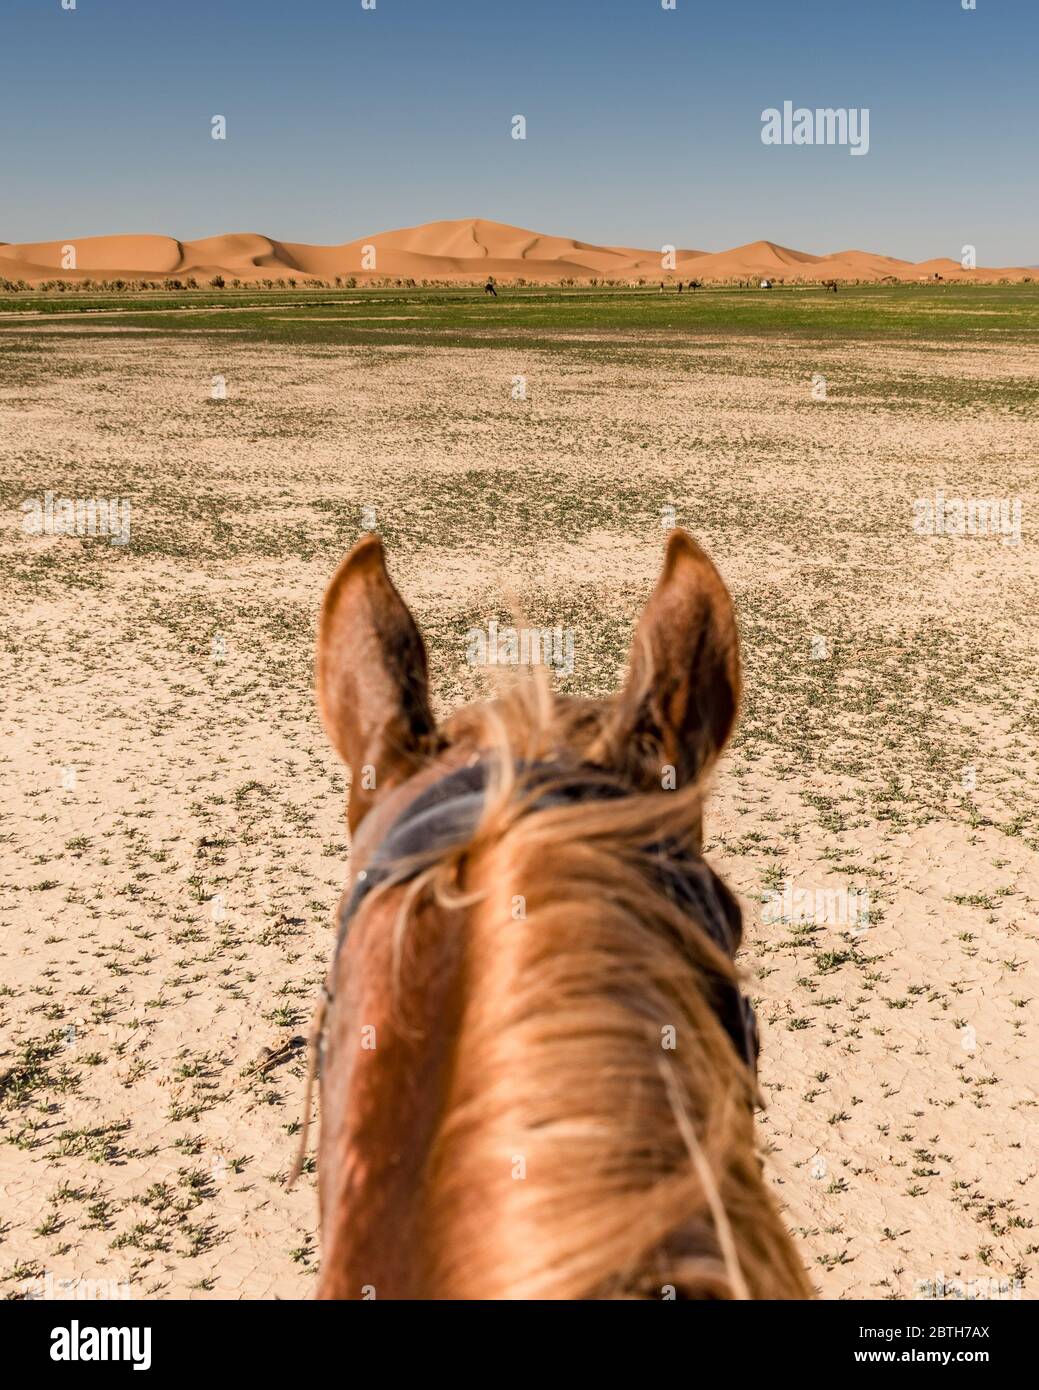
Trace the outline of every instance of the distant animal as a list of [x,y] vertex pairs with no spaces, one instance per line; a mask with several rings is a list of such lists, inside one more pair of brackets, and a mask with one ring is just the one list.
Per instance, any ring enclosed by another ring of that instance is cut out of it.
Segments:
[[378,537],[359,540],[330,581],[318,625],[317,696],[326,733],[353,776],[348,809],[352,880],[339,908],[337,942],[312,1038],[320,1041],[321,1126],[319,1152],[322,1299],[381,1299],[807,1298],[812,1288],[770,1193],[754,1141],[756,1030],[732,960],[743,933],[739,903],[702,857],[704,787],[737,717],[741,680],[736,620],[726,587],[704,549],[678,529],[668,539],[662,573],[638,623],[624,688],[610,700],[556,695],[543,670],[493,702],[464,707],[440,725],[432,714],[425,643],[389,575]]

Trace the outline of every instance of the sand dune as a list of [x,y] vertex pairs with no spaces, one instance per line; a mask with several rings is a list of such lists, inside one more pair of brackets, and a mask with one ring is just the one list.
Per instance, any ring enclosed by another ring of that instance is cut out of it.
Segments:
[[854,249],[820,257],[762,240],[721,252],[679,249],[674,254],[674,270],[662,269],[662,251],[598,245],[478,218],[435,222],[377,234],[341,245],[323,246],[278,241],[253,233],[232,233],[191,242],[155,235],[117,235],[21,244],[0,243],[0,277],[36,283],[49,279],[156,279],[193,276],[203,282],[217,276],[244,281],[354,277],[360,282],[394,279],[473,281],[491,275],[502,281],[617,280],[672,281],[694,277],[707,283],[763,278],[790,281],[851,280],[876,281],[888,277],[909,281],[933,278],[987,280],[1003,278],[1018,280],[1035,273],[1027,267],[962,269],[958,261],[942,258],[916,263]]
[[920,273],[913,263],[900,259],[857,250],[846,250],[826,257],[817,262],[816,271],[823,278],[850,279],[879,279],[890,276],[911,278]]
[[768,241],[757,241],[731,250],[697,257],[695,263],[687,267],[688,272],[700,279],[725,279],[764,276],[803,278],[822,258],[780,246]]

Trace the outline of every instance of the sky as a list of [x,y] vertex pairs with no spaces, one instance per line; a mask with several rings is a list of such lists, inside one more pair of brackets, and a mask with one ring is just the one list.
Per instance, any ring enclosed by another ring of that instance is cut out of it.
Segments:
[[[911,259],[953,256],[972,244],[982,265],[1039,264],[1038,0],[918,0],[676,0],[669,10],[658,0],[374,0],[218,0],[0,0],[0,32],[5,72],[0,91],[0,241],[50,240],[114,233],[159,233],[187,239],[248,230],[283,240],[333,244],[432,220],[478,216],[602,244],[719,250],[762,238],[818,254],[858,248]],[[855,157],[846,146],[762,144],[762,111],[788,100],[797,106],[870,110],[870,152]],[[226,117],[227,140],[211,139],[213,116]],[[526,140],[511,138],[515,115],[526,118]]]

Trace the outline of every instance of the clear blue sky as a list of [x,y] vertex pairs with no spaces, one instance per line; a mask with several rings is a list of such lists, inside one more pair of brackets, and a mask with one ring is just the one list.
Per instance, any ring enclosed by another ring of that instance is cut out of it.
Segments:
[[[1039,263],[1039,0],[979,0],[971,13],[957,0],[679,0],[673,13],[654,0],[378,0],[375,11],[362,11],[361,0],[78,0],[70,13],[56,0],[0,0],[0,31],[5,71],[0,91],[0,240],[21,241],[120,232],[158,232],[186,239],[248,229],[281,239],[331,243],[428,220],[478,215],[593,241],[715,250],[763,237],[815,253],[859,247],[918,260],[976,245],[980,264]],[[761,143],[761,111],[789,99],[797,105],[870,108],[870,153],[857,159],[844,148],[767,147]],[[228,118],[227,142],[209,138],[213,114]],[[529,121],[525,143],[509,138],[515,113]]]

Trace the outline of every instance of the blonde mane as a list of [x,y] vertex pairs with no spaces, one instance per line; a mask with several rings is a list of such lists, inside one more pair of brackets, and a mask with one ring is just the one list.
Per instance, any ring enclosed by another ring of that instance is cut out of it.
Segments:
[[[471,840],[421,868],[407,886],[377,890],[360,913],[338,967],[340,977],[380,970],[396,1049],[380,1045],[354,1066],[358,1086],[401,1085],[378,1067],[400,1066],[399,1047],[435,1055],[436,1106],[423,1134],[396,1134],[396,1143],[423,1149],[414,1159],[418,1190],[407,1232],[415,1296],[454,1298],[803,1298],[811,1289],[765,1185],[754,1146],[755,1083],[712,1007],[710,975],[734,978],[733,965],[700,925],[678,908],[648,873],[644,847],[665,839],[696,852],[703,792],[699,785],[613,800],[535,807],[518,766],[557,761],[569,780],[581,773],[572,748],[582,743],[581,766],[605,758],[593,708],[574,713],[537,681],[527,681],[495,704],[465,708],[444,727],[444,743],[476,749],[494,768],[483,813]],[[356,1130],[342,1136],[346,1220],[372,1199],[388,1162],[384,1143]],[[430,966],[449,939],[450,964]],[[392,947],[382,952],[375,943],[390,927]],[[364,1004],[344,1028],[364,1024]],[[365,1278],[360,1255],[350,1277]]]

